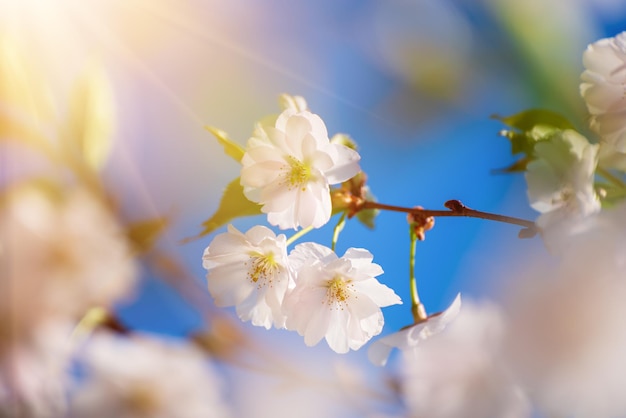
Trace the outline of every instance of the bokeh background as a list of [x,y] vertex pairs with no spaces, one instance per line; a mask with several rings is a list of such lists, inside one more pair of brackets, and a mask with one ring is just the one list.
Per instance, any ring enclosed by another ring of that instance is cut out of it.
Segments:
[[[196,285],[194,306],[172,281],[172,271],[147,256],[138,292],[116,308],[128,328],[184,336],[206,327],[206,316],[197,306],[212,303],[205,290],[201,255],[213,235],[185,244],[180,241],[199,232],[201,223],[217,209],[222,190],[238,173],[239,166],[227,157],[203,125],[217,126],[244,145],[256,120],[278,111],[277,98],[282,93],[305,96],[311,110],[323,117],[330,133],[345,132],[357,142],[372,192],[384,203],[440,210],[447,199],[458,199],[474,209],[531,219],[536,216],[527,204],[523,175],[496,173],[513,162],[508,141],[497,134],[503,127],[491,114],[509,115],[530,108],[546,108],[565,114],[584,132],[587,118],[578,90],[584,48],[591,42],[626,30],[626,2],[615,0],[319,0],[315,1],[173,0],[82,1],[0,0],[0,26],[18,42],[55,101],[62,104],[69,86],[88,63],[96,61],[107,70],[115,100],[117,124],[113,154],[103,173],[106,185],[129,221],[167,215],[171,225],[158,242],[154,252],[169,255]],[[417,271],[420,294],[429,313],[445,309],[459,292],[465,298],[483,299],[497,296],[516,270],[545,250],[540,239],[518,240],[518,227],[473,219],[441,218],[417,248]],[[411,323],[408,287],[409,229],[403,214],[381,212],[373,232],[354,221],[348,223],[338,242],[339,254],[349,247],[366,247],[385,271],[381,281],[394,288],[406,304],[385,309],[385,334]],[[323,343],[310,350],[296,333],[258,329],[243,323],[240,328],[268,346],[302,359],[310,357],[337,358]],[[45,170],[35,156],[3,143],[2,183]],[[308,234],[307,238],[330,246],[331,225]],[[260,217],[233,221],[242,231],[266,220]],[[358,362],[366,362],[364,350],[346,355]]]

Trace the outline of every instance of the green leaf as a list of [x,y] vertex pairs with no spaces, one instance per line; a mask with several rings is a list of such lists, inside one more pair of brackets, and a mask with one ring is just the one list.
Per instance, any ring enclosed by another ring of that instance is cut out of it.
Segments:
[[561,130],[568,129],[575,129],[573,125],[562,115],[553,111],[542,109],[531,109],[510,116],[504,117],[497,115],[493,115],[492,118],[499,120],[508,126],[509,126],[523,132],[527,132],[537,125],[547,125]]
[[567,129],[574,129],[567,119],[558,113],[546,110],[532,109],[508,117],[492,116],[514,129],[501,131],[501,135],[507,138],[511,143],[511,153],[514,155],[522,153],[532,158],[534,147],[537,142],[547,140],[559,131]]
[[615,184],[602,182],[596,182],[595,188],[598,193],[600,197],[602,206],[604,209],[613,207],[624,200],[626,197],[626,191],[624,188],[616,186]]
[[356,216],[359,221],[365,226],[370,229],[375,229],[375,220],[379,213],[379,209],[367,209],[359,212]]
[[127,235],[134,249],[137,253],[142,253],[151,249],[158,238],[169,225],[169,220],[164,217],[159,217],[157,218],[140,221],[130,224],[127,228]]
[[525,133],[520,133],[511,131],[507,131],[506,136],[511,143],[511,151],[512,155],[523,153],[528,155],[532,154],[534,146],[534,142],[530,141],[528,137]]
[[202,237],[212,232],[218,228],[226,224],[233,219],[240,217],[251,216],[261,214],[261,206],[247,199],[243,192],[243,188],[240,184],[240,179],[237,178],[228,184],[222,196],[219,207],[213,215],[202,224],[203,230],[197,236],[185,239],[183,242],[188,242]]
[[223,147],[226,154],[238,162],[240,162],[245,152],[242,146],[228,138],[228,134],[225,132],[217,128],[209,126],[205,126],[205,129],[214,135],[218,141]]
[[511,144],[511,151],[512,155],[523,154],[523,157],[507,167],[495,170],[494,173],[505,173],[522,172],[526,170],[527,164],[535,158],[534,151],[535,145],[540,142],[549,140],[556,134],[564,130],[574,129],[573,125],[561,114],[549,110],[539,109],[532,109],[509,116],[505,117],[493,115],[492,118],[499,120],[513,129],[509,130],[500,131],[500,135],[507,138]]

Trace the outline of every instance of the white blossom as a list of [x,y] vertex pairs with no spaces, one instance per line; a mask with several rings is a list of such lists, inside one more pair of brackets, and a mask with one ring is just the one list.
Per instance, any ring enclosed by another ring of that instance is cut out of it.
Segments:
[[64,395],[63,390],[68,378],[65,368],[69,359],[66,346],[70,332],[78,319],[94,306],[109,307],[132,291],[136,280],[136,268],[126,236],[109,211],[92,195],[81,189],[65,191],[48,182],[15,184],[3,192],[0,207],[0,278],[0,415],[16,416],[53,417],[63,416]]
[[[392,395],[386,391],[387,385],[380,383],[389,375],[374,375],[355,357],[338,356],[330,350],[304,350],[296,348],[295,340],[274,334],[263,338],[274,347],[281,347],[276,352],[280,355],[269,359],[262,357],[262,364],[255,364],[250,367],[237,367],[233,374],[229,374],[229,378],[233,383],[231,391],[234,412],[237,417],[254,418],[308,418],[383,417],[375,414],[376,407],[380,408],[381,395]],[[259,374],[259,369],[270,371]],[[252,357],[247,357],[247,362],[253,361]]]
[[589,143],[583,136],[572,130],[564,130],[556,133],[549,140],[540,142],[535,145],[535,152],[537,159],[528,164],[526,175],[526,179],[528,186],[528,196],[531,206],[541,214],[537,220],[538,226],[543,229],[553,226],[563,221],[580,219],[600,210],[600,203],[594,189],[594,175],[597,164],[597,158],[598,146]]
[[0,283],[3,287],[2,296],[7,302],[0,304],[0,331],[6,326],[10,326],[21,335],[17,338],[27,338],[28,332],[36,327],[39,322],[56,317],[78,319],[94,306],[108,307],[114,302],[126,296],[133,290],[136,279],[136,268],[125,233],[110,213],[98,200],[84,190],[62,191],[49,184],[28,184],[17,186],[4,194],[4,201],[0,211],[0,257],[3,267],[0,278]]
[[588,46],[583,55],[583,62],[585,69],[581,76],[582,81],[580,90],[591,116],[590,123],[591,128],[601,136],[600,164],[604,166],[626,169],[626,31],[614,37],[602,39]]
[[11,417],[54,418],[66,416],[66,392],[71,383],[69,370],[70,354],[68,339],[72,326],[70,322],[49,320],[30,330],[28,340],[17,341],[10,335],[0,334],[0,417]]
[[624,276],[626,265],[626,238],[623,232],[626,227],[626,206],[598,214],[585,220],[582,225],[572,232],[557,264],[533,266],[519,276],[506,304],[510,319],[509,348],[511,364],[533,400],[549,416],[565,416],[607,418],[626,415],[626,399],[623,395],[626,384],[626,323],[624,319],[626,315],[626,283]]
[[247,144],[246,151],[242,159],[241,184],[248,199],[262,205],[262,211],[267,214],[270,223],[283,229],[312,226],[317,228],[328,222],[332,209],[329,185],[336,184],[347,180],[357,174],[360,170],[358,162],[360,158],[357,152],[343,145],[330,142],[325,124],[319,116],[306,110],[299,111],[292,107],[288,107],[278,117],[274,125],[259,125]]
[[284,307],[287,318],[286,327],[296,331],[305,338],[305,344],[312,347],[324,337],[331,349],[339,353],[346,353],[349,349],[357,350],[373,337],[382,331],[384,319],[380,308],[401,303],[400,298],[388,287],[378,282],[375,277],[383,273],[382,267],[372,262],[373,255],[364,249],[349,248],[341,259],[331,249],[315,243],[298,244],[288,257],[296,273],[296,286],[286,297]]
[[278,235],[265,226],[255,226],[244,234],[229,224],[227,232],[216,236],[204,252],[203,265],[207,270],[208,289],[215,301],[216,305],[222,307],[235,306],[238,316],[244,321],[250,320],[254,326],[263,326],[268,329],[273,325],[280,328],[284,325],[284,316],[282,312],[282,303],[291,280],[286,249],[286,238],[284,234]]
[[86,377],[77,387],[71,397],[72,416],[100,418],[163,418],[178,417],[183,418],[212,417],[219,418],[231,416],[220,396],[221,390],[218,381],[205,356],[195,348],[182,342],[164,340],[137,335],[130,337],[113,336],[108,334],[97,334],[88,343],[80,358]]
[[378,339],[372,343],[368,350],[368,357],[373,364],[382,366],[386,364],[392,349],[397,348],[403,351],[413,349],[423,341],[443,331],[449,323],[453,321],[456,317],[461,307],[461,298],[459,293],[450,306],[445,310],[429,316],[423,321],[413,325],[404,328],[397,332]]
[[505,323],[498,308],[490,303],[478,305],[466,302],[457,317],[445,330],[423,341],[412,350],[404,350],[403,379],[403,394],[411,416],[435,418],[483,418],[487,417],[510,418],[530,417],[529,403],[511,376],[501,355],[501,347],[506,330]]

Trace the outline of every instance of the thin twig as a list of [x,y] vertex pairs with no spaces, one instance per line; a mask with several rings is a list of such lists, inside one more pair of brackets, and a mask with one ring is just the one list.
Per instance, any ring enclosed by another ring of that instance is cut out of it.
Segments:
[[537,228],[534,222],[519,218],[490,213],[471,209],[458,200],[450,200],[445,203],[445,207],[450,210],[436,210],[420,209],[384,204],[372,201],[366,201],[361,204],[360,210],[369,209],[375,209],[384,210],[407,213],[427,217],[467,217],[476,218],[511,224],[521,226],[525,228],[522,232],[524,238],[532,236],[537,232]]

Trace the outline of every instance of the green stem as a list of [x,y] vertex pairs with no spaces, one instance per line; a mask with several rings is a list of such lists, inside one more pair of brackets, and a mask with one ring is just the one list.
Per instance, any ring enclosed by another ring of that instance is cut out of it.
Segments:
[[288,246],[290,245],[298,239],[314,229],[311,225],[308,227],[303,229],[297,232],[286,241],[286,245]]
[[626,189],[626,183],[621,179],[612,173],[608,170],[601,167],[597,167],[595,172],[613,184],[622,189]]
[[424,305],[421,303],[418,292],[415,274],[415,261],[417,237],[413,225],[410,225],[410,238],[411,242],[410,247],[409,273],[411,301],[412,302],[411,309],[415,324],[421,322],[427,319]]
[[345,225],[346,217],[346,212],[343,212],[338,222],[334,228],[333,233],[331,248],[334,253],[335,250],[337,241],[340,233],[343,229]]

